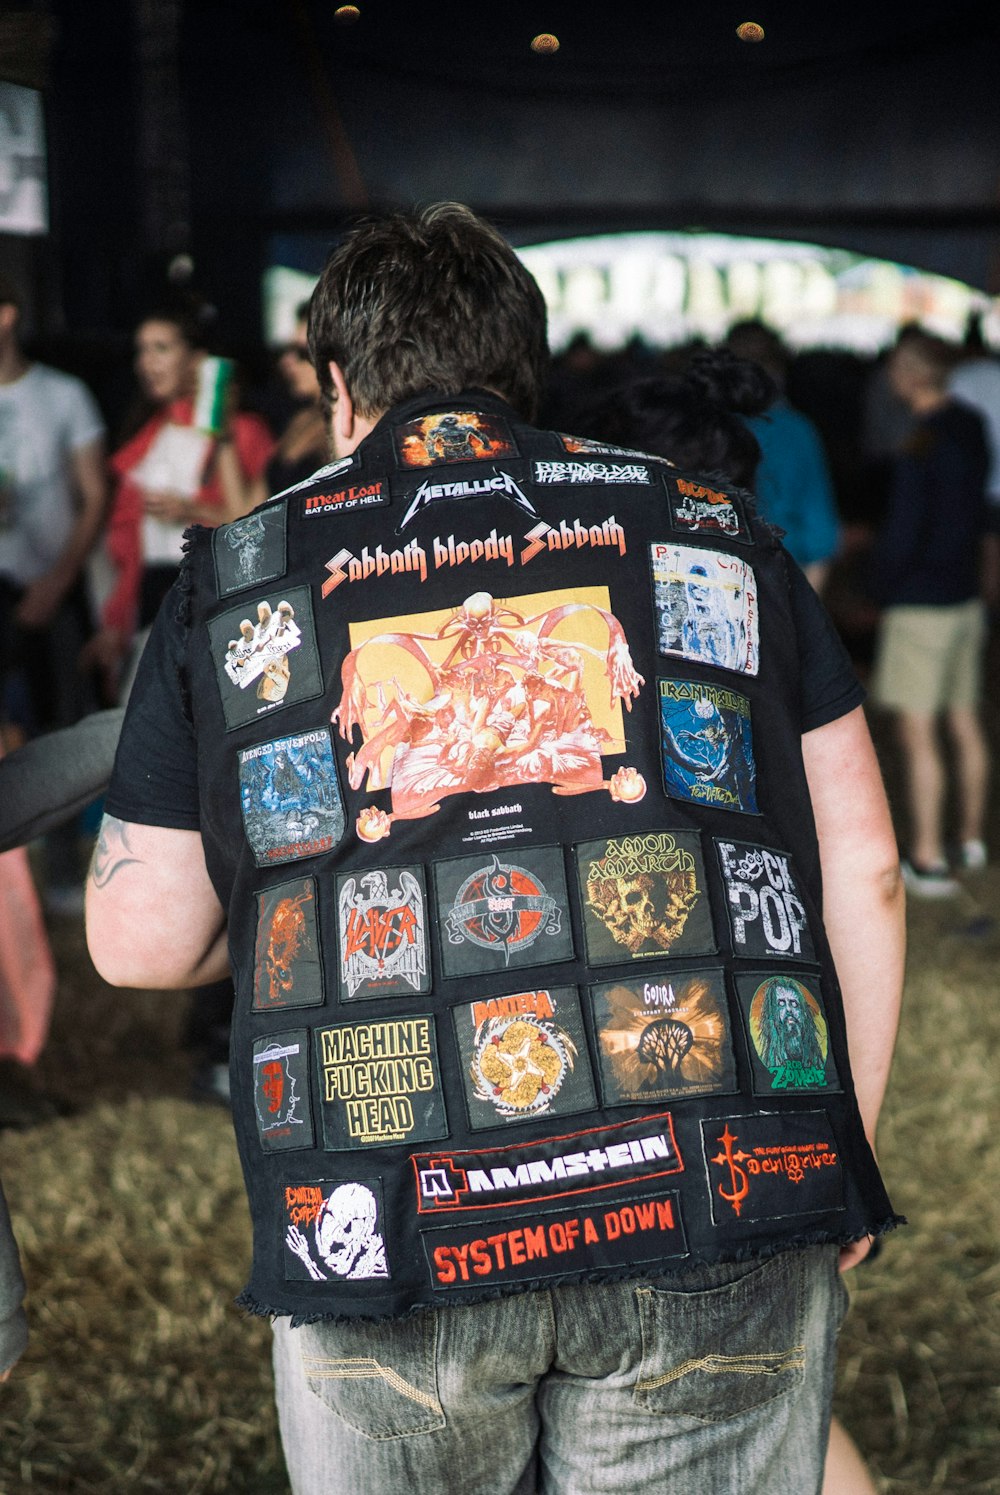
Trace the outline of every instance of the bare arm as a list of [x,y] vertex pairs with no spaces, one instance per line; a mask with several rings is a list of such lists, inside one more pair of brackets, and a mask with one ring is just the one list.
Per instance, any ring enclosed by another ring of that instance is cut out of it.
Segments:
[[224,912],[207,873],[201,836],[198,832],[137,824],[105,815],[87,883],[87,933],[89,950],[97,970],[111,985],[145,988],[183,988],[203,985],[223,978],[229,972]]
[[17,610],[18,620],[24,627],[39,628],[49,623],[63,598],[74,582],[96,541],[104,519],[107,496],[104,441],[99,437],[72,452],[70,458],[71,477],[78,508],[76,519],[65,545],[53,566],[27,588]]

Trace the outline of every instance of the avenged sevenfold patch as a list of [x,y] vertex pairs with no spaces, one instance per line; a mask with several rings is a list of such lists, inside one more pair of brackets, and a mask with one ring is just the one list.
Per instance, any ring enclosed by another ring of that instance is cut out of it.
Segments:
[[584,928],[589,964],[598,965],[659,957],[713,953],[716,949],[699,833],[691,830],[649,832],[584,843],[574,849],[584,914]]
[[240,793],[245,832],[258,866],[265,866],[318,855],[333,848],[343,837],[345,819],[329,728],[324,728],[263,743],[239,752]]

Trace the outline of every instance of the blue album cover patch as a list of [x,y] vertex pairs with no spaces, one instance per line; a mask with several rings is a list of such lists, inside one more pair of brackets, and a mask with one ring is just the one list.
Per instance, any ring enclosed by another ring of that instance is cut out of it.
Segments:
[[661,751],[665,788],[669,796],[718,808],[758,813],[755,764],[749,700],[733,690],[688,680],[660,679],[658,685],[661,733]]
[[267,866],[319,855],[332,849],[344,836],[345,816],[329,728],[323,728],[262,743],[239,752],[239,771],[241,803],[246,836],[258,866]]

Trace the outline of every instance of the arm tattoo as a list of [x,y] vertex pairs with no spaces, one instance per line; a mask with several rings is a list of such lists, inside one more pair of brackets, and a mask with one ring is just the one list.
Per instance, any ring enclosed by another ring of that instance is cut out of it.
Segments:
[[132,850],[128,843],[127,824],[113,816],[104,815],[91,866],[91,877],[95,887],[104,888],[121,868],[131,865],[142,865],[142,859],[130,854]]

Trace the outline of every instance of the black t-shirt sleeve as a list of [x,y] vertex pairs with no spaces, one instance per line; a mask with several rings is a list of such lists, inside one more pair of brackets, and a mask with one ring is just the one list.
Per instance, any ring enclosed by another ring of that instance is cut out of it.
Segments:
[[177,591],[169,595],[159,612],[141,660],[128,703],[111,780],[105,802],[105,812],[125,821],[171,828],[196,830],[200,829],[196,747],[193,727],[184,702],[180,673],[187,631],[177,617]]
[[804,574],[791,558],[787,557],[791,606],[797,633],[800,655],[800,684],[802,704],[801,732],[805,733],[837,720],[863,703],[866,694],[853,668],[849,655],[828,614]]

